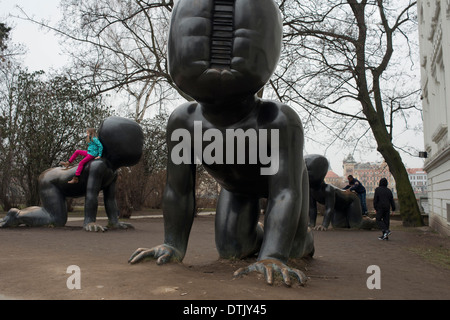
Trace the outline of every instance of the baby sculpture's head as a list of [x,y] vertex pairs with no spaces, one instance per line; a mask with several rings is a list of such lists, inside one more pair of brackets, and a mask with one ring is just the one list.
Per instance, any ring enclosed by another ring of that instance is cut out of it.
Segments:
[[139,124],[129,119],[118,117],[109,117],[104,120],[100,126],[98,133],[99,139],[104,147],[102,157],[107,159],[110,162],[114,169],[124,166],[131,166],[137,164],[142,156],[144,139],[143,132]]
[[179,0],[173,10],[169,38],[168,56],[170,73],[174,81],[180,89],[199,102],[212,103],[237,99],[256,94],[265,84],[269,80],[275,69],[280,55],[282,35],[282,23],[279,9],[273,0]]
[[310,186],[317,186],[321,184],[324,180],[328,171],[329,167],[329,163],[327,159],[321,155],[314,154],[310,155],[307,155],[304,157],[306,166],[307,167]]

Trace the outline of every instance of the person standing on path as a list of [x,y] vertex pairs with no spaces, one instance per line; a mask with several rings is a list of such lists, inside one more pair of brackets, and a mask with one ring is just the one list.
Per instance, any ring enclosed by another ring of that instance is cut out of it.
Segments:
[[388,182],[386,178],[382,178],[379,183],[379,187],[376,187],[373,202],[374,208],[376,212],[376,221],[378,225],[382,231],[382,235],[377,239],[384,240],[388,240],[388,236],[392,233],[389,229],[390,223],[390,208],[392,208],[392,211],[395,211],[395,203],[393,197],[392,191],[388,188],[387,189]]

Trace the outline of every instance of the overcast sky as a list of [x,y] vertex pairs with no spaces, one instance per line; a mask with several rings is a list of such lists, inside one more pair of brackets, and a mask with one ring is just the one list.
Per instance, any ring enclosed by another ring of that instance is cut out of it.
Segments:
[[[13,27],[11,38],[14,43],[20,43],[26,46],[27,50],[27,54],[24,59],[24,64],[28,67],[29,71],[35,71],[40,70],[49,71],[53,69],[57,70],[66,64],[67,60],[64,56],[59,48],[58,40],[54,33],[44,30],[31,22],[20,19],[14,18],[14,16],[23,16],[23,13],[16,7],[19,6],[30,16],[39,21],[43,19],[51,21],[54,26],[61,16],[59,8],[59,0],[0,0],[0,21],[4,22]],[[340,150],[333,150],[331,147],[326,155],[330,161],[332,170],[342,176],[342,159],[348,155]],[[362,152],[355,152],[354,156],[356,161],[368,161],[373,162],[382,160],[382,156],[375,151],[370,154],[362,154]],[[423,166],[423,159],[422,159],[401,154],[406,166],[411,168]],[[423,148],[423,138],[419,136],[418,140],[416,136],[410,138],[419,141],[415,144],[417,148]],[[316,153],[313,146],[306,146],[306,153]]]
[[20,6],[29,16],[34,18],[39,21],[43,19],[57,22],[60,16],[59,4],[60,0],[0,0],[0,22],[7,21],[8,25],[13,27],[11,38],[14,43],[20,43],[26,46],[27,50],[27,54],[24,59],[24,63],[28,67],[30,71],[57,69],[63,66],[66,62],[66,58],[62,55],[59,49],[58,40],[53,33],[41,29],[36,25],[30,22],[15,18],[10,16],[23,16],[22,12],[15,6]]

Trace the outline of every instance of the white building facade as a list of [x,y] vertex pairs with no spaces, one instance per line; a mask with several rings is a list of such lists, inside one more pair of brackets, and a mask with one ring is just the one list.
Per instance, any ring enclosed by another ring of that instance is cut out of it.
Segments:
[[421,70],[422,103],[423,111],[424,142],[427,155],[424,165],[424,169],[427,173],[429,216],[429,223],[431,227],[443,234],[450,235],[450,136],[448,132],[450,121],[450,0],[418,0],[417,6],[418,12]]
[[410,182],[417,199],[417,195],[423,196],[427,194],[427,174],[423,169],[419,168],[407,168],[408,176]]

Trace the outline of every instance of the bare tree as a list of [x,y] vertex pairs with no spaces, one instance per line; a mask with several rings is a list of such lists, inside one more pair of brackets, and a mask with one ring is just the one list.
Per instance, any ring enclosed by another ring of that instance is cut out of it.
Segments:
[[145,206],[157,207],[161,206],[162,192],[164,185],[165,170],[167,159],[167,150],[165,140],[166,134],[165,129],[168,116],[166,113],[161,113],[150,119],[145,119],[140,123],[144,133],[144,142],[143,155],[139,163],[131,168],[121,168],[119,175],[117,197],[118,203],[121,209],[120,215],[128,218],[132,213],[132,209],[139,211]]
[[[118,186],[118,202],[121,207],[121,216],[126,217],[132,214],[131,208],[140,210],[149,194],[157,193],[153,181],[162,174],[161,163],[166,155],[162,156],[161,135],[163,142],[166,117],[164,113],[166,106],[171,100],[180,98],[180,94],[167,71],[166,46],[170,15],[174,1],[144,1],[140,0],[124,1],[97,0],[77,1],[61,0],[61,7],[63,17],[58,25],[51,25],[47,22],[36,20],[22,11],[22,18],[32,21],[44,28],[52,30],[61,36],[65,50],[72,57],[73,65],[71,76],[78,81],[85,83],[92,87],[97,95],[107,93],[113,98],[119,113],[135,119],[144,129],[146,144],[143,157],[140,163],[132,168],[122,168]],[[156,118],[148,119],[149,111],[156,111]],[[120,100],[120,109],[117,104]]]
[[383,156],[396,182],[401,213],[404,225],[418,226],[423,224],[418,206],[402,159],[393,142],[393,134],[394,124],[403,119],[407,121],[418,99],[419,85],[411,85],[413,62],[412,42],[408,39],[412,32],[416,32],[416,1],[362,0],[342,0],[336,1],[314,0],[304,1],[296,0],[284,1],[278,0],[280,7],[284,14],[284,49],[280,67],[270,84],[279,99],[298,106],[306,112],[305,123],[308,130],[321,125],[334,136],[346,140],[352,139],[355,144],[366,133],[370,133],[376,142],[378,152]]
[[[334,135],[333,141],[339,138],[357,144],[365,135],[375,140],[379,151],[386,161],[396,181],[402,216],[405,225],[422,225],[420,213],[401,157],[393,142],[394,123],[411,115],[419,88],[408,85],[409,70],[401,62],[407,61],[412,52],[408,36],[415,27],[415,0],[338,0],[334,1],[318,0],[277,0],[284,17],[284,48],[279,68],[270,82],[270,86],[277,98],[306,111],[305,121],[306,129],[325,127]],[[166,38],[173,1],[139,0],[120,1],[98,0],[63,0],[61,6],[65,17],[59,26],[50,26],[43,22],[34,21],[62,35],[76,63],[76,75],[93,85],[98,93],[123,89],[134,98],[136,118],[139,122],[149,105],[170,97],[173,92],[190,99],[174,85],[167,70]],[[405,58],[395,54],[400,42],[406,50]],[[395,72],[401,67],[406,72]],[[26,19],[33,20],[24,13]]]
[[19,204],[20,196],[20,191],[16,188],[12,187],[14,176],[13,171],[15,160],[15,155],[18,149],[17,145],[18,119],[18,113],[14,112],[14,104],[12,94],[16,79],[20,71],[17,65],[8,63],[0,64],[0,100],[2,103],[0,106],[0,167],[0,201],[5,211]]
[[0,21],[0,53],[2,53],[7,47],[7,41],[9,37],[9,33],[11,30],[10,26],[9,28],[5,23],[1,23]]
[[0,160],[0,171],[2,175],[0,199],[7,208],[10,204],[8,195],[15,188],[19,187],[25,191],[26,204],[30,206],[39,204],[38,178],[41,173],[69,156],[83,139],[85,127],[96,127],[104,117],[110,114],[109,110],[103,105],[98,97],[92,97],[89,90],[64,76],[56,75],[46,78],[43,71],[29,73],[17,67],[15,74],[10,74],[8,69],[4,72],[0,72],[0,77],[7,84],[0,86],[0,105],[0,119],[2,126],[0,137],[0,152],[6,157]]
[[167,70],[167,50],[166,45],[168,33],[170,15],[173,5],[173,1],[154,1],[132,0],[128,1],[110,0],[89,0],[83,1],[61,0],[61,9],[63,17],[58,25],[51,25],[45,21],[38,21],[22,10],[21,18],[31,21],[47,30],[51,30],[61,36],[63,46],[67,54],[72,57],[73,64],[71,75],[79,81],[89,84],[96,94],[118,92],[131,99],[127,99],[133,110],[129,112],[138,122],[142,121],[148,109],[155,105],[161,104],[180,97],[189,98],[175,86]]

